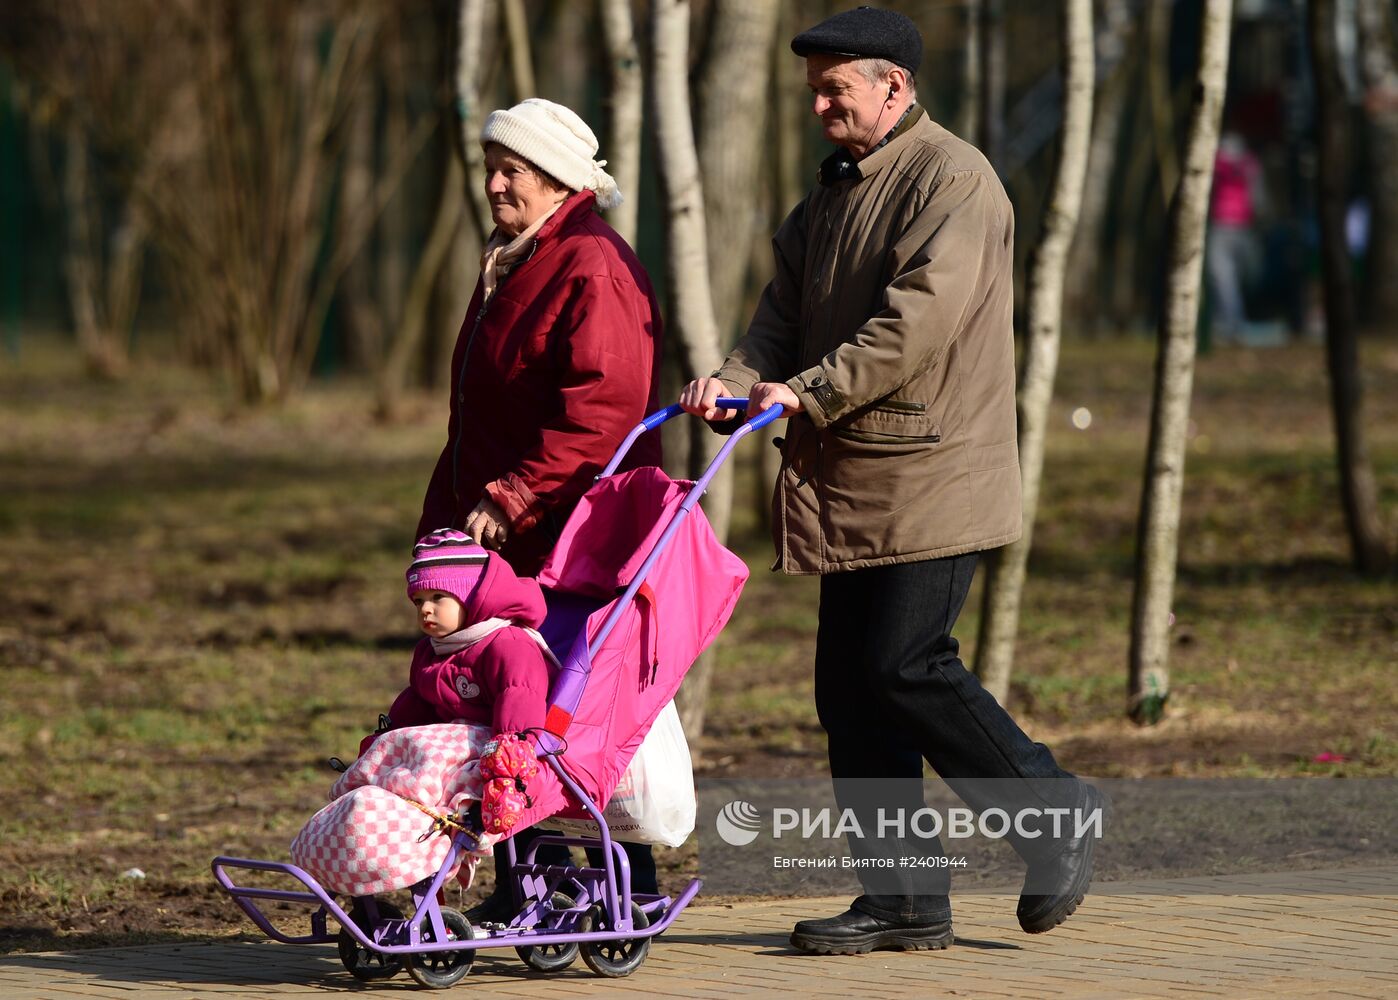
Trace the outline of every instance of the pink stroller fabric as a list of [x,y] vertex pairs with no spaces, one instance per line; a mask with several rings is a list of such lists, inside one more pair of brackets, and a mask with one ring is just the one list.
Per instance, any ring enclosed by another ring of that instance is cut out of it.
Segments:
[[[566,739],[563,767],[601,807],[606,804],[645,735],[665,704],[673,699],[687,670],[727,623],[749,573],[744,562],[718,542],[697,504],[681,523],[596,657],[590,662],[580,641],[566,657],[551,692],[548,728]],[[600,480],[581,500],[538,579],[547,588],[610,600],[589,616],[584,635],[593,637],[614,608],[616,596],[630,583],[679,509],[693,483],[672,480],[657,468],[644,467]],[[572,807],[561,815],[580,818],[587,813]]]

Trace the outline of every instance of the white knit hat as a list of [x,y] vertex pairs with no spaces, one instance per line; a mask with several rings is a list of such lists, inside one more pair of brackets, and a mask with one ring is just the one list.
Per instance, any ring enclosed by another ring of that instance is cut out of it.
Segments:
[[481,133],[481,144],[499,143],[538,167],[572,190],[591,190],[596,193],[598,206],[607,209],[620,205],[622,197],[614,179],[604,170],[605,160],[593,160],[599,147],[596,137],[584,121],[567,107],[540,98],[530,98],[507,110],[496,110],[488,116]]

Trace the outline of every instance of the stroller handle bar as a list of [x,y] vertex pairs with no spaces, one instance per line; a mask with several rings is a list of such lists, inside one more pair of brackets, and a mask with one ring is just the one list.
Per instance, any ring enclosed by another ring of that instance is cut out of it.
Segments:
[[[753,431],[777,419],[785,408],[780,404],[773,404],[755,417],[745,421],[725,442],[698,480],[693,483],[666,526],[594,635],[589,639],[586,632],[579,636],[563,663],[564,673],[588,674],[592,660],[617,624],[655,564],[739,440]],[[683,412],[677,403],[649,416],[629,433],[598,479],[612,475],[637,438]],[[555,690],[556,703],[570,719],[576,711],[583,688],[578,684],[569,684],[561,691]],[[743,398],[721,397],[716,404],[720,408],[745,410],[749,401]],[[548,751],[558,750],[562,745],[559,732],[548,730],[540,738]]]
[[[737,442],[752,431],[765,426],[781,416],[784,407],[778,404],[773,404],[751,419],[744,422],[729,438],[696,484],[700,494],[704,490]],[[656,428],[685,411],[679,404],[673,404],[648,416],[630,432],[622,442],[614,456],[597,478],[603,478],[613,474],[636,440],[643,434]],[[715,402],[716,407],[724,409],[734,409],[745,412],[749,404],[749,399],[738,397],[720,397]]]

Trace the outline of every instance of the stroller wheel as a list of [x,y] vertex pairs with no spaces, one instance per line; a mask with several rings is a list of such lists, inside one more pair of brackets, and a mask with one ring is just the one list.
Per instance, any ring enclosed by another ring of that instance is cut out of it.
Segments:
[[[475,957],[475,948],[447,951],[436,951],[405,955],[405,962],[409,975],[421,985],[431,988],[446,988],[455,984],[468,973]],[[473,936],[471,926],[459,911],[443,907],[441,913],[449,941],[470,940]],[[435,942],[433,929],[429,921],[422,929],[422,943]]]
[[[343,965],[355,978],[366,982],[391,978],[404,968],[400,956],[384,954],[365,947],[345,927],[341,927],[337,936],[338,953]],[[350,914],[356,925],[368,936],[372,937],[376,923],[369,919],[362,899],[354,899]],[[379,921],[403,919],[403,913],[391,903],[375,901]]]
[[[575,942],[561,944],[517,947],[516,951],[522,961],[532,969],[544,973],[560,971],[571,965],[579,955],[579,945]],[[552,893],[550,902],[551,912],[539,922],[538,927],[549,930],[559,929],[565,918],[561,912],[576,906],[575,899],[560,891]]]
[[[651,941],[649,937],[589,942],[581,944],[580,948],[585,964],[597,975],[610,978],[619,978],[629,976],[643,963],[648,953]],[[580,923],[579,931],[584,933],[594,930],[606,930],[609,922],[605,907],[600,904],[591,907]],[[649,920],[639,905],[633,901],[631,908],[631,916],[634,929],[641,929],[649,926]]]

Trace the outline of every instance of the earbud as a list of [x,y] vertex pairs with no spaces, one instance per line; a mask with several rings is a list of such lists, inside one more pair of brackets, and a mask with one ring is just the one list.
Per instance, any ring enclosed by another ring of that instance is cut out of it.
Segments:
[[894,96],[894,87],[890,86],[886,100],[892,100]]

